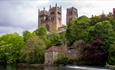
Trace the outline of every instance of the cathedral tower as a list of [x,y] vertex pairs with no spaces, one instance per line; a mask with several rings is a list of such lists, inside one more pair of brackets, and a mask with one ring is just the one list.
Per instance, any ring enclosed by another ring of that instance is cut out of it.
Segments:
[[55,7],[51,7],[51,5],[49,10],[50,16],[50,23],[51,21],[50,26],[50,32],[58,32],[60,27],[61,27],[62,23],[61,25],[62,15],[62,8],[57,6],[57,5],[56,3]]
[[77,18],[78,18],[78,10],[76,8],[72,7],[67,9],[66,18],[66,22],[67,24],[73,20]]
[[46,30],[49,30],[49,25],[50,21],[49,16],[49,12],[45,10],[45,7],[44,9],[40,11],[39,9],[38,22],[38,26],[41,27],[39,26],[44,26],[48,29]]
[[113,8],[113,16],[115,19],[115,8]]

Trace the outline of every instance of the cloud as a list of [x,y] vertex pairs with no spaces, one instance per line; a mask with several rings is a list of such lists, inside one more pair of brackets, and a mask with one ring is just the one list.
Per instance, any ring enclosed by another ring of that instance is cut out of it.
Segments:
[[5,27],[1,26],[3,27],[1,27],[0,25],[0,34],[2,35],[8,33],[14,33],[14,29],[15,31],[16,32],[22,34],[23,29],[15,27],[9,27],[11,26],[7,27],[9,26]]
[[102,12],[103,11],[107,14],[108,12],[112,12],[112,8],[115,7],[115,1],[113,0],[0,0],[0,34],[2,34],[14,32],[22,33],[24,30],[28,30],[31,31],[37,29],[38,23],[38,9],[43,9],[43,7],[45,7],[47,11],[49,9],[49,5],[55,6],[56,2],[58,5],[58,6],[62,6],[62,23],[66,24],[66,9],[73,6],[74,7],[78,9],[79,15],[80,16],[84,15],[91,16],[92,14],[96,15],[100,15]]
[[30,1],[24,0],[24,1],[22,0],[18,1],[20,0],[15,1],[17,0],[14,1],[14,0],[7,1],[9,0],[3,0],[5,1],[0,1],[0,33],[4,33],[17,32],[21,33],[21,31],[23,32],[25,30],[31,30],[29,31],[37,29],[37,25],[38,23],[37,24],[38,17],[37,19],[38,15],[38,8],[40,8],[48,3],[48,0],[36,1],[28,0]]

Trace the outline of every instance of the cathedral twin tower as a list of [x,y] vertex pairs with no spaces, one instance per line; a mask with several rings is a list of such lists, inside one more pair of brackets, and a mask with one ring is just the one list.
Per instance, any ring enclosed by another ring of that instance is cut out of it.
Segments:
[[[62,7],[60,6],[59,8],[57,5],[56,3],[55,7],[51,7],[51,4],[50,7],[49,11],[46,11],[45,8],[43,10],[39,10],[38,21],[38,26],[40,27],[41,26],[45,26],[49,32],[57,32],[61,31],[62,25]],[[72,7],[67,9],[66,18],[66,23],[68,23],[73,20],[77,18],[78,16],[78,12],[76,8]]]

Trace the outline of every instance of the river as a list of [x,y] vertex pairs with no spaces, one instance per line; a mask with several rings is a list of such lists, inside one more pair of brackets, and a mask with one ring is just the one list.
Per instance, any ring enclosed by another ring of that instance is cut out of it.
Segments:
[[93,67],[89,67],[77,66],[67,66],[61,67],[63,66],[59,67],[51,66],[40,67],[34,68],[28,67],[24,68],[26,67],[21,68],[17,67],[19,68],[10,66],[4,67],[2,67],[1,65],[0,70],[109,70],[111,69],[98,68]]

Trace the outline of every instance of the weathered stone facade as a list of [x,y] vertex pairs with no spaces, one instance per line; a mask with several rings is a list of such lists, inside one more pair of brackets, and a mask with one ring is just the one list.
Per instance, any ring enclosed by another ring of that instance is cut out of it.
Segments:
[[[49,35],[56,32],[57,33],[65,32],[66,31],[66,27],[63,26],[61,22],[62,22],[62,9],[61,5],[59,8],[56,3],[55,7],[51,7],[51,5],[49,11],[45,10],[45,7],[43,10],[39,10],[38,20],[38,24],[39,28],[41,26],[45,26],[49,32]],[[76,53],[77,53],[75,50],[71,49],[72,50],[67,50],[67,48],[64,44],[63,46],[53,46],[47,50],[46,49],[45,56],[45,64],[50,65],[54,64],[55,60],[57,60],[57,58],[58,58],[60,54],[62,54],[67,57],[71,59],[73,59],[77,57]],[[73,20],[77,18],[78,17],[78,13],[76,8],[72,7],[67,9],[67,15],[66,13],[67,20],[66,18],[67,22],[68,23]]]
[[77,17],[78,19],[78,10],[76,8],[72,7],[67,9],[66,19],[66,23],[70,23],[69,22],[76,19]]
[[113,8],[113,16],[115,19],[115,8]]
[[[62,7],[60,6],[59,8],[57,5],[56,3],[55,7],[51,7],[51,4],[50,7],[49,11],[45,10],[45,7],[43,10],[39,10],[39,11],[38,15],[39,13],[38,18],[38,26],[40,27],[41,26],[45,26],[50,33],[51,31],[51,33],[63,31],[62,28],[63,27],[62,22]],[[66,21],[68,23],[73,20],[77,18],[78,16],[78,12],[76,8],[72,7],[70,8],[68,8],[67,11],[66,18],[67,16]]]
[[46,65],[50,65],[54,64],[54,62],[58,59],[59,55],[62,55],[60,54],[65,55],[66,51],[66,48],[59,46],[52,46],[52,47],[47,50],[46,49],[45,56],[45,63]]
[[39,18],[38,24],[39,22],[38,26],[46,26],[46,27],[49,31],[49,25],[50,21],[49,16],[49,12],[45,10],[45,7],[41,12],[39,9],[39,13],[38,20]]
[[44,9],[40,11],[39,9],[38,23],[38,26],[42,26],[42,25],[46,27],[49,32],[58,32],[60,27],[63,25],[61,24],[62,18],[62,7],[60,6],[59,8],[57,5],[56,3],[55,7],[51,7],[51,5],[49,11],[47,11]]
[[60,46],[53,46],[47,50],[46,49],[45,56],[45,64],[48,65],[53,65],[55,61],[59,58],[60,55],[64,55],[63,56],[68,58],[71,59],[76,59],[79,55],[79,51],[78,51],[75,49],[67,49],[67,46],[66,45],[62,45]]

